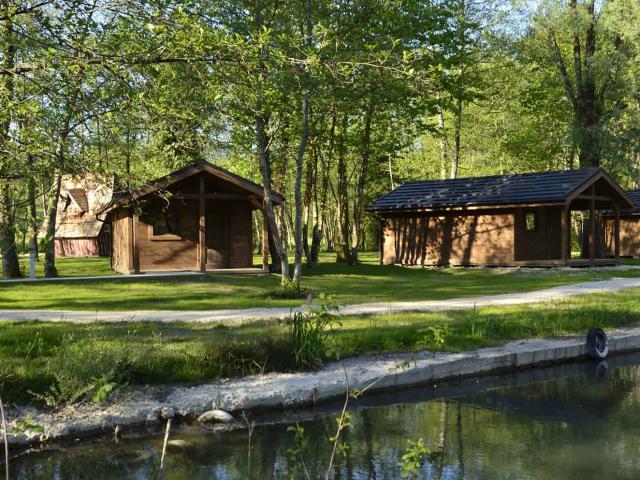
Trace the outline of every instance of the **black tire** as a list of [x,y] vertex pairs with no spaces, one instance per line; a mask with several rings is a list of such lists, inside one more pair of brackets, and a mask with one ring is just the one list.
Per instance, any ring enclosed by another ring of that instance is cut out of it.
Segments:
[[608,339],[606,334],[601,328],[593,328],[588,331],[586,342],[587,352],[592,359],[601,360],[607,357],[608,353]]

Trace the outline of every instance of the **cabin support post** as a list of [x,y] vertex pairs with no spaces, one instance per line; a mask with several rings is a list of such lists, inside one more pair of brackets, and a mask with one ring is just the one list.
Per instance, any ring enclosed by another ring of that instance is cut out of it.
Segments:
[[128,211],[125,216],[124,220],[126,220],[128,228],[127,231],[128,234],[126,240],[128,248],[126,249],[127,255],[126,266],[124,266],[124,273],[128,275],[134,273],[135,268],[134,265],[134,253],[133,249],[134,245],[134,230],[133,213],[132,211]]
[[267,216],[266,212],[263,206],[262,213],[263,218],[262,235],[262,267],[265,272],[269,272],[269,257],[270,253],[269,244],[269,225]]
[[205,178],[201,175],[199,179],[199,218],[198,241],[198,254],[199,270],[202,272],[206,272],[206,209],[204,193],[205,195]]
[[381,217],[379,223],[380,232],[379,233],[379,245],[380,265],[384,265],[384,247],[385,231],[385,227],[386,221],[385,219]]
[[569,257],[568,253],[569,247],[568,224],[569,214],[569,206],[565,205],[562,209],[561,214],[561,260],[565,265],[568,261]]
[[138,236],[137,232],[138,226],[139,221],[138,214],[134,211],[132,215],[132,226],[131,230],[132,242],[132,253],[133,273],[137,274],[140,273],[139,248]]
[[617,262],[619,258],[620,254],[620,207],[617,201],[614,205],[615,218],[614,219],[614,258]]

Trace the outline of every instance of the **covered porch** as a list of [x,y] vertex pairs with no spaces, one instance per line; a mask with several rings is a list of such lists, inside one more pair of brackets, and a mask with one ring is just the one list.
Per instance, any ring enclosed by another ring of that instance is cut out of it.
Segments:
[[[261,186],[206,162],[199,162],[154,182],[148,187],[133,193],[114,205],[108,210],[113,232],[112,268],[125,274],[166,271],[225,272],[247,274],[268,272],[269,262],[269,236],[268,223],[264,210],[264,192]],[[255,213],[260,217],[262,265],[256,268],[253,263],[254,244],[253,237]],[[282,196],[273,192],[272,200],[275,205],[282,204]]]
[[[562,207],[560,227],[561,255],[560,264],[573,267],[617,265],[620,256],[620,211],[634,204],[626,192],[602,170],[598,175],[579,188],[567,199]],[[610,228],[605,224],[607,216],[611,219]],[[610,250],[607,245],[611,246]]]

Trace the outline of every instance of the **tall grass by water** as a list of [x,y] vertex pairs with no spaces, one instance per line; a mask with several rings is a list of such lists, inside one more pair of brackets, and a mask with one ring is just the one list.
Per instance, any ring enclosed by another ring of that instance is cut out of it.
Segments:
[[588,329],[595,326],[607,329],[632,324],[640,319],[640,290],[635,289],[613,294],[598,294],[545,304],[417,314],[399,314],[337,318],[338,323],[315,340],[305,363],[299,359],[300,346],[289,322],[276,323],[258,322],[241,325],[172,324],[152,323],[73,325],[62,323],[20,322],[0,322],[0,394],[6,402],[56,405],[105,398],[112,390],[123,386],[201,383],[231,376],[293,371],[319,363],[358,355],[427,350],[459,351],[497,345],[513,339],[587,333]]

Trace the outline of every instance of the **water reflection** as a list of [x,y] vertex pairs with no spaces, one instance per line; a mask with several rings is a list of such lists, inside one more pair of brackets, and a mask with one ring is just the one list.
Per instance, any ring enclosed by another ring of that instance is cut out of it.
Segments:
[[[579,363],[478,380],[474,379],[367,397],[352,406],[351,425],[344,437],[349,448],[339,457],[332,479],[401,479],[399,463],[410,439],[423,438],[431,452],[418,478],[433,479],[621,479],[640,478],[640,355],[609,358],[607,365]],[[252,441],[250,469],[246,431],[209,432],[197,427],[184,426],[172,437],[184,440],[183,445],[169,451],[166,479],[236,479],[305,478],[293,450],[296,446],[288,424],[263,424],[284,419],[272,415],[258,418]],[[105,442],[34,454],[13,460],[12,467],[16,479],[157,478],[162,438],[158,436],[150,439],[128,439],[117,444]],[[295,412],[283,416],[288,420],[297,419],[304,429],[306,445],[303,461],[311,479],[322,478],[331,453],[330,437],[335,433],[338,404],[324,406],[320,412]]]

